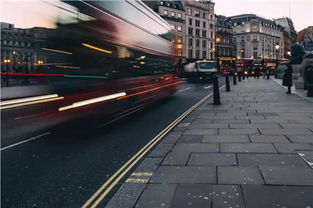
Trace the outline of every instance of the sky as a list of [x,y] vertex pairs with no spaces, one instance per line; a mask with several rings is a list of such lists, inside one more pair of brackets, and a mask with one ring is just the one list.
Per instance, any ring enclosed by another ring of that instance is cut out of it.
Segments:
[[296,30],[299,31],[309,26],[313,26],[313,0],[213,0],[215,3],[215,13],[219,15],[231,16],[236,15],[248,13],[252,13],[268,19],[273,19],[283,17],[290,17],[293,21]]

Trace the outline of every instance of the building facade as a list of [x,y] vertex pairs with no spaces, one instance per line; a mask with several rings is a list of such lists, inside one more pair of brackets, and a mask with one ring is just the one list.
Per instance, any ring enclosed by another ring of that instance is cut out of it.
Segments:
[[233,35],[233,29],[229,18],[226,17],[221,15],[216,15],[216,25],[215,30],[216,36],[215,34],[216,52],[216,56],[219,57],[234,57],[233,53],[234,53]]
[[289,37],[290,41],[289,39],[290,45],[289,45],[291,48],[291,45],[295,44],[297,40],[297,32],[294,27],[292,19],[287,17],[282,17],[284,18],[275,19],[275,23],[280,25],[284,27],[285,31],[288,33]]
[[214,53],[215,49],[215,42],[214,44],[215,36],[215,22],[214,5],[215,5],[212,1],[206,0],[208,1],[184,1],[184,3],[186,14],[186,46],[185,51],[187,59],[191,60],[196,59],[214,59],[215,57]]
[[186,15],[183,4],[181,1],[151,1],[147,0],[149,1],[142,1],[157,13],[173,27],[174,31],[174,40],[176,44],[176,54],[177,56],[186,57],[186,40],[185,36],[186,32],[186,26],[185,22],[186,18]]
[[242,15],[234,16],[230,17],[233,27],[234,41],[236,45],[236,54],[237,58],[267,58],[271,59],[282,58],[284,57],[284,52],[283,27],[275,23],[275,21],[270,20],[259,17],[253,14],[244,14]]

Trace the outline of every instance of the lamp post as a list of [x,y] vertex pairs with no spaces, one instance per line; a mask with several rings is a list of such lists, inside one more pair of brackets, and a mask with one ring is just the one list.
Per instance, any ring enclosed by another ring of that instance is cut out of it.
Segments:
[[217,45],[221,42],[221,38],[220,37],[216,37],[215,40],[215,57],[216,61],[218,58],[218,49],[217,51],[218,47]]
[[278,54],[280,47],[279,43],[276,43],[275,47],[276,51],[276,69],[278,66]]

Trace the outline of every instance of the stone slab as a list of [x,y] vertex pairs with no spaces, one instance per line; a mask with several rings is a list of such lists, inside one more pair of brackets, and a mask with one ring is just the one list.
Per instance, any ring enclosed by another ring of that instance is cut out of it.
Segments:
[[192,166],[228,166],[237,165],[237,161],[236,156],[235,154],[217,153],[191,153],[190,157],[188,161],[187,165]]
[[216,123],[216,124],[220,123],[233,124],[231,123],[244,124],[248,124],[249,122],[249,120],[247,119],[238,120],[230,119],[217,119],[212,121],[214,122],[212,123]]
[[274,143],[275,148],[277,149],[279,153],[296,153],[297,150],[313,150],[313,144],[298,144],[292,143],[288,144],[282,143]]
[[233,129],[250,129],[248,128],[254,129],[261,128],[278,129],[282,129],[280,128],[282,127],[277,124],[270,124],[265,123],[261,124],[230,124],[230,128]]
[[222,143],[220,149],[221,147],[221,152],[243,153],[276,153],[276,151],[273,146],[272,144],[262,143]]
[[186,128],[191,129],[211,129],[224,128],[228,128],[229,126],[229,124],[225,123],[217,123],[207,124],[203,123],[205,124],[193,124]]
[[251,135],[250,138],[251,142],[256,143],[290,143],[290,141],[283,135]]
[[152,157],[165,157],[166,154],[170,151],[173,146],[173,144],[163,144],[161,143],[147,156]]
[[209,143],[211,144],[205,143],[179,143],[174,146],[172,150],[174,152],[183,152],[187,153],[196,152],[218,152],[219,150],[219,144],[217,143]]
[[203,138],[203,136],[201,135],[184,135],[186,136],[182,136],[177,142],[178,143],[201,143]]
[[218,167],[218,184],[264,184],[263,180],[257,167],[242,167],[238,166],[240,167]]
[[260,129],[261,134],[266,135],[297,135],[295,136],[304,135],[311,135],[313,138],[313,132],[307,129],[261,129],[260,127],[259,131]]
[[216,135],[218,134],[218,130],[216,129],[189,129],[185,131],[184,134],[185,135]]
[[183,132],[178,131],[176,132],[172,132],[167,135],[163,140],[162,143],[168,144],[172,144],[176,143],[177,140],[181,137]]
[[231,143],[236,142],[245,142],[249,143],[250,142],[249,137],[248,135],[217,135],[215,136],[204,136],[202,142],[207,143],[223,143],[227,142]]
[[289,139],[294,143],[312,143],[313,145],[313,136],[288,136]]
[[188,207],[197,208],[227,208],[232,207],[243,208],[244,204],[241,192],[240,186],[230,185],[219,185],[197,184],[177,184],[177,189],[173,199],[171,207],[174,208],[190,208]]
[[313,186],[313,173],[312,169],[307,166],[306,168],[281,167],[277,166],[259,166],[261,172],[265,180],[266,184],[275,185],[303,185],[307,186],[309,185]]
[[150,183],[216,183],[216,168],[214,167],[189,166],[188,166],[160,166],[150,180]]
[[219,134],[222,135],[259,135],[259,131],[256,129],[247,129],[241,128],[243,129],[219,129]]
[[170,208],[171,201],[174,195],[176,188],[176,184],[148,184],[145,190],[144,191],[136,204],[135,208],[144,208],[148,207],[150,208],[159,207]]
[[241,166],[285,166],[297,168],[300,167],[307,167],[307,165],[301,158],[301,157],[295,154],[237,154],[238,161],[238,165]]
[[313,208],[313,187],[295,186],[263,186],[243,185],[242,188],[246,204],[246,208],[277,208],[275,207],[282,208]]

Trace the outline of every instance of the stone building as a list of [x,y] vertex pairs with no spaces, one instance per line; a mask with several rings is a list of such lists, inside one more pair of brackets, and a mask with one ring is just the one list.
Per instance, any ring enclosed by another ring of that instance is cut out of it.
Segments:
[[179,56],[186,57],[186,52],[185,48],[186,42],[185,36],[186,32],[186,23],[185,25],[186,16],[183,4],[181,1],[151,1],[147,0],[149,1],[142,1],[157,13],[173,27],[174,31],[174,38],[176,45],[177,49],[176,50],[176,55]]
[[282,58],[284,57],[284,47],[283,32],[284,28],[273,21],[257,16],[253,14],[245,14],[241,15],[235,16],[230,17],[233,27],[234,41],[236,45],[236,56],[240,58],[267,58],[271,59]]
[[285,31],[288,33],[289,37],[290,41],[289,39],[290,46],[291,48],[291,45],[295,44],[297,39],[297,32],[294,27],[292,19],[287,17],[285,17],[281,18],[275,19],[276,24],[278,24],[284,27]]
[[208,1],[184,1],[186,14],[186,49],[185,47],[187,58],[191,60],[196,59],[215,59],[214,53],[215,47],[214,39],[215,41],[215,22],[214,5],[215,5],[212,1],[206,0]]
[[231,23],[229,18],[226,17],[221,15],[216,15],[216,28],[215,30],[216,36],[215,40],[216,44],[216,56],[219,57],[234,57],[233,53],[235,48],[233,42],[233,31]]

